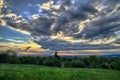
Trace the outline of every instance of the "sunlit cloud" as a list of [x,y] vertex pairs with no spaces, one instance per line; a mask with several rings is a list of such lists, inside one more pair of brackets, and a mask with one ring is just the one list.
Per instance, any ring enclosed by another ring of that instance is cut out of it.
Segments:
[[61,31],[60,31],[54,36],[49,37],[53,40],[58,39],[68,42],[73,43],[86,42],[90,40],[80,39],[75,39],[71,36],[67,36]]
[[107,16],[115,15],[119,15],[120,13],[120,9],[119,11],[120,5],[118,3],[113,10],[113,11],[108,14]]
[[20,43],[22,44],[18,43],[15,43],[15,40],[14,42],[4,43],[0,43],[0,46],[3,46],[3,48],[0,48],[0,50],[4,50],[11,49],[12,51],[12,49],[16,50],[14,49],[26,50],[27,47],[31,47],[30,50],[36,50],[41,49],[43,48],[39,45],[31,41],[31,42],[24,44]]
[[91,41],[90,44],[109,44],[117,40],[114,38],[108,38],[110,39],[106,38],[104,39],[100,39]]
[[25,40],[19,40],[9,39],[5,39],[9,41],[8,42],[16,43],[20,44],[18,43],[24,44],[25,43],[29,43],[24,41]]
[[0,19],[0,24],[4,26],[7,24],[5,20]]
[[50,10],[52,7],[53,1],[48,1],[50,2],[42,3],[44,4],[40,7],[47,10]]
[[18,29],[17,29],[10,27],[12,29],[16,31],[20,32],[24,34],[31,35],[31,33],[30,32]]
[[32,14],[32,19],[34,20],[39,18],[39,15],[38,14],[34,14],[33,16]]
[[4,4],[4,0],[0,0],[0,8],[2,8]]

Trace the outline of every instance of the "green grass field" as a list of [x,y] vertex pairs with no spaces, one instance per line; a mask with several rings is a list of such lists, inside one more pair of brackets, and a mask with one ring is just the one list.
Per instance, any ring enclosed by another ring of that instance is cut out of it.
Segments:
[[50,67],[31,65],[23,65],[7,64],[0,64],[0,80],[120,80],[120,71],[112,70],[96,69],[89,69],[73,68],[56,68]]

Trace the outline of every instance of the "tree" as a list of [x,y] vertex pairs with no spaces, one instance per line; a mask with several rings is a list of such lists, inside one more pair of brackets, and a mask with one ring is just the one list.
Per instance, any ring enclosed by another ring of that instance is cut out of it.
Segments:
[[101,66],[101,68],[106,69],[110,69],[110,67],[108,63],[102,63]]
[[114,62],[116,61],[110,63],[111,70],[112,69],[120,70],[120,62]]
[[78,60],[74,60],[73,62],[72,60],[72,67],[83,68],[85,67],[85,65],[82,61]]
[[68,61],[64,61],[64,67],[72,67],[72,62]]
[[20,59],[21,63],[26,64],[36,64],[36,61],[34,57],[28,56],[24,56],[20,57]]
[[58,57],[58,52],[56,50],[54,56],[55,57],[58,59],[60,59],[59,55]]
[[0,55],[0,62],[3,63],[8,63],[9,62],[9,58],[10,56],[8,54],[2,53]]
[[45,60],[44,61],[44,65],[49,66],[61,67],[61,61],[54,57],[49,57]]
[[20,58],[16,56],[18,55],[14,54],[10,56],[9,59],[9,63],[14,64],[18,64],[22,62],[18,59]]

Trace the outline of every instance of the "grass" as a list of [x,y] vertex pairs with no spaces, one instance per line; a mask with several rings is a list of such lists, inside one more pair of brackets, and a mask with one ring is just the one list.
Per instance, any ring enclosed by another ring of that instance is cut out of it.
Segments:
[[48,67],[36,65],[25,65],[9,64],[0,64],[0,80],[120,80],[120,71],[113,70],[97,69],[90,69],[74,68],[58,68]]

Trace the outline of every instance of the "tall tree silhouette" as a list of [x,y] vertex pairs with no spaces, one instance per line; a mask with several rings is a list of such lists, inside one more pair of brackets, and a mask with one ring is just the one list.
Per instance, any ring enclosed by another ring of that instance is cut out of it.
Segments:
[[58,52],[56,51],[55,51],[54,56],[55,57],[58,59],[61,57],[58,56]]

